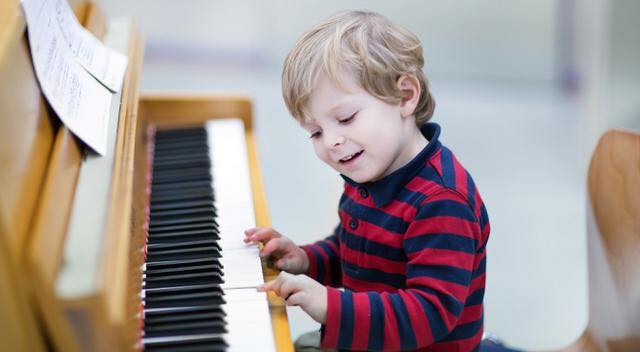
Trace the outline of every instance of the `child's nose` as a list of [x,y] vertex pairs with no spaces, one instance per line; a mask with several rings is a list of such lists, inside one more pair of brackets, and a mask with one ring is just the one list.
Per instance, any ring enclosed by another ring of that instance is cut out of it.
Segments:
[[346,142],[346,138],[342,130],[336,126],[328,126],[324,128],[322,135],[324,144],[327,149],[332,149],[338,147]]
[[331,149],[345,143],[346,140],[344,136],[339,133],[336,133],[332,131],[325,131],[324,134],[324,138],[325,144],[328,149]]

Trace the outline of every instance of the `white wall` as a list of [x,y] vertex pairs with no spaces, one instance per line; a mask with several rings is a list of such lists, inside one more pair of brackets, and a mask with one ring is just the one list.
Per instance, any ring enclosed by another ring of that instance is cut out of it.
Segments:
[[369,9],[381,12],[416,33],[423,40],[428,72],[443,72],[459,75],[490,76],[506,79],[552,80],[555,74],[555,55],[556,0],[530,1],[526,0],[506,1],[497,0],[421,1],[301,1],[281,0],[268,2],[244,0],[230,2],[206,0],[173,1],[169,0],[141,0],[137,1],[113,0],[103,3],[109,16],[125,14],[135,16],[147,38],[151,55],[158,51],[174,50],[176,56],[197,52],[214,56],[221,51],[246,53],[279,65],[294,41],[311,24],[341,9]]
[[580,104],[583,117],[582,131],[586,146],[583,165],[586,168],[592,151],[600,135],[609,128],[627,128],[640,130],[640,71],[640,42],[637,38],[640,34],[640,22],[637,18],[640,14],[640,2],[633,0],[582,0],[577,8],[578,23],[577,50],[578,54],[576,64],[582,74],[582,85],[580,94],[576,97]]

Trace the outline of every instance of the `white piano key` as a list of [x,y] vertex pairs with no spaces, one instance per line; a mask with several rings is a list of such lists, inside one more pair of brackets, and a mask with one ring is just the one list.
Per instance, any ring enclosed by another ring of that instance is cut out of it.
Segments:
[[228,303],[223,307],[227,314],[228,332],[226,340],[229,345],[229,351],[275,351],[275,345],[266,293],[258,292],[254,289],[236,289],[234,290],[225,290],[225,298]]
[[261,263],[256,246],[251,248],[223,251],[220,261],[224,266],[224,277],[225,283],[221,285],[224,288],[233,288],[256,287],[264,282]]
[[244,135],[244,127],[241,119],[223,119],[211,121],[207,123],[208,138],[213,171],[212,170],[213,185],[215,192],[215,202],[219,212],[221,240],[225,242],[234,241],[240,245],[243,245],[244,230],[255,226],[255,218],[253,201],[251,189],[246,142]]
[[212,180],[218,214],[217,220],[219,225],[220,238],[218,242],[222,249],[221,262],[224,266],[224,276],[225,282],[222,286],[225,293],[226,304],[222,307],[227,313],[228,333],[225,339],[229,345],[229,351],[275,351],[275,346],[266,293],[256,291],[256,287],[264,282],[258,246],[243,243],[245,229],[256,226],[253,200],[251,190],[244,126],[241,119],[224,119],[207,122],[208,139],[212,164]]

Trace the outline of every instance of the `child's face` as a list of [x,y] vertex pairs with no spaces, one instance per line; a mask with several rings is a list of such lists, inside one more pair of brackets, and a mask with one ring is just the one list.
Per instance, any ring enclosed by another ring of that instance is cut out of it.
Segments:
[[389,104],[371,95],[358,85],[353,79],[345,80],[345,87],[336,87],[326,75],[321,75],[317,85],[310,98],[308,109],[311,119],[300,124],[309,133],[317,156],[335,170],[359,183],[375,181],[389,174],[409,162],[414,155],[409,150],[416,127],[413,118],[402,118],[400,104]]

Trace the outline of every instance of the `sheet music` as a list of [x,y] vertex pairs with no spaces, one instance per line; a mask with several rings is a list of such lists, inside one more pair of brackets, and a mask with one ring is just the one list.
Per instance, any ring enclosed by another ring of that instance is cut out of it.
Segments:
[[35,70],[43,93],[58,116],[69,129],[92,149],[100,155],[105,155],[107,144],[107,124],[112,94],[87,72],[76,60],[62,33],[49,0],[23,0],[22,5],[27,23],[30,48]]
[[95,37],[79,23],[67,1],[68,0],[48,0],[53,8],[63,36],[70,48],[76,59],[85,69],[109,89],[113,92],[119,91],[124,77],[128,59],[127,57],[106,46]]

